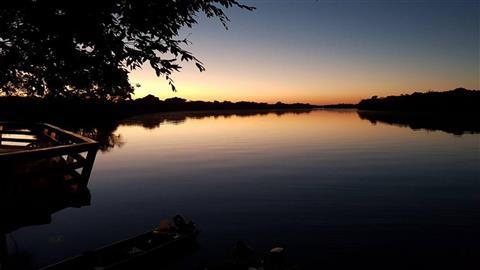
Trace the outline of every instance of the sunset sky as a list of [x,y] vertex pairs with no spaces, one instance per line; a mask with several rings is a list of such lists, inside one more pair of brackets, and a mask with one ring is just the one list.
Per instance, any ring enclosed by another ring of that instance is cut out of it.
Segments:
[[272,102],[305,102],[321,104],[358,102],[361,98],[431,90],[447,90],[459,87],[479,89],[479,0],[433,1],[304,1],[261,0],[241,2],[258,7],[252,12],[232,8],[226,12],[231,20],[228,31],[215,19],[199,18],[199,24],[191,29],[184,29],[179,37],[187,37],[194,43],[189,48],[205,65],[207,71],[200,73],[192,63],[184,63],[182,71],[173,75],[178,92],[172,92],[163,78],[157,78],[152,70],[147,67],[133,72],[130,77],[131,83],[140,83],[141,87],[136,90],[135,99],[151,93],[163,99],[176,96],[192,100],[225,100],[238,101],[242,100]]

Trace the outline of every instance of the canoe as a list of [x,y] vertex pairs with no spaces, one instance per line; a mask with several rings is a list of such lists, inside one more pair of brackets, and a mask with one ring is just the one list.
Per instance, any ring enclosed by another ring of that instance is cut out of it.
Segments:
[[172,221],[161,221],[160,227],[125,240],[119,241],[104,247],[91,251],[86,252],[81,255],[66,259],[57,263],[41,268],[39,270],[61,270],[65,269],[74,270],[100,270],[123,269],[135,269],[136,266],[164,253],[170,253],[192,244],[196,238],[200,231],[193,222],[186,222],[184,218],[177,214]]

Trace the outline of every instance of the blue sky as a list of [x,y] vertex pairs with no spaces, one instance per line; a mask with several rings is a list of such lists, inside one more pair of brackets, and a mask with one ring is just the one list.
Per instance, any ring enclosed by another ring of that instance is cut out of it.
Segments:
[[308,102],[320,104],[342,102],[355,102],[364,97],[432,90],[446,90],[461,86],[468,88],[479,88],[479,1],[262,1],[241,1],[258,9],[252,12],[230,8],[227,13],[231,20],[228,31],[216,20],[199,17],[199,24],[192,29],[182,29],[181,37],[188,37],[194,43],[189,49],[206,64],[207,72],[199,73],[193,65],[185,64],[182,72],[175,74],[174,78],[179,91],[173,94],[162,79],[156,78],[148,68],[132,73],[131,81],[143,85],[136,93],[137,97],[151,93],[161,97],[181,96],[190,99],[217,100],[251,100],[273,102],[277,100],[289,102]]

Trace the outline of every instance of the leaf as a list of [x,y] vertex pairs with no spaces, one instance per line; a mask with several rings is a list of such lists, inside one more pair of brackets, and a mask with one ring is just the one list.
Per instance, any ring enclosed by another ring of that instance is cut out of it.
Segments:
[[206,70],[204,66],[203,66],[199,63],[195,63],[195,64],[201,73],[202,72]]

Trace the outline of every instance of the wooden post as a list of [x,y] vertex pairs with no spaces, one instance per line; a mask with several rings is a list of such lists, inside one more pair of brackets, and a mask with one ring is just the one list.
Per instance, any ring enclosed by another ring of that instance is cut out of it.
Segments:
[[97,148],[95,146],[95,148],[88,151],[87,154],[84,167],[83,167],[81,175],[81,180],[83,183],[83,185],[87,186],[90,175],[93,168],[93,167],[97,152]]

